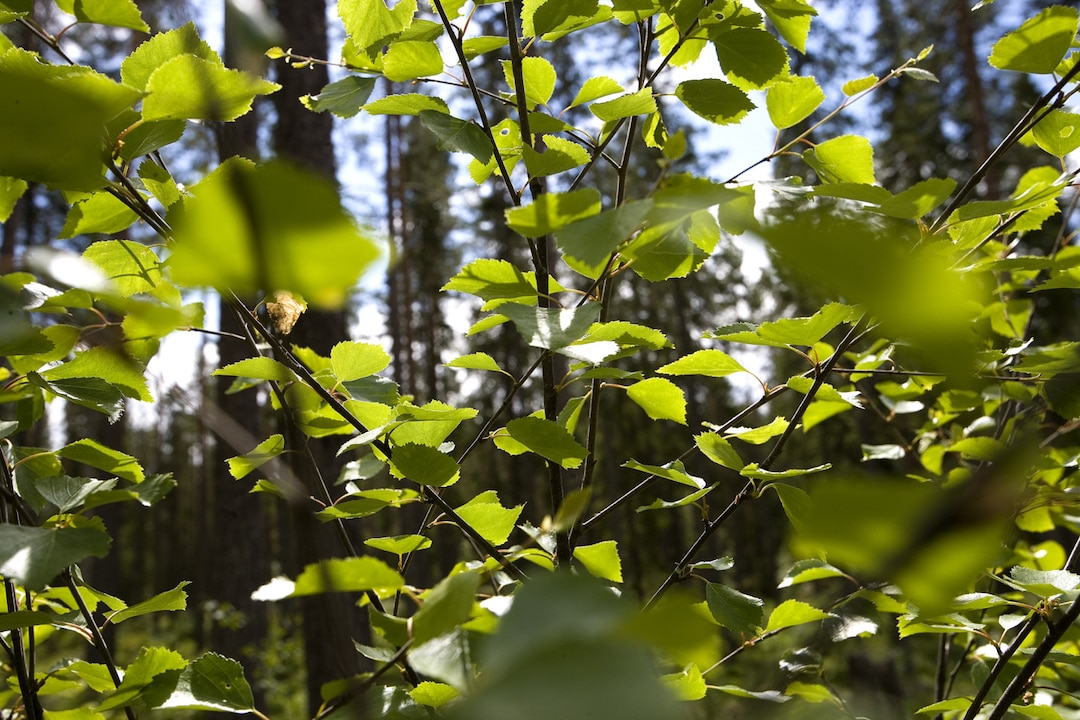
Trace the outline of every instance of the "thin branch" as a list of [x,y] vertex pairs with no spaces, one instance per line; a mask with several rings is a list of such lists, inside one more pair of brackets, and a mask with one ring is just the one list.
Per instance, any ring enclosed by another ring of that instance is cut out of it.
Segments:
[[[116,688],[121,685],[122,679],[107,644],[95,619],[82,597],[72,571],[69,567],[65,572],[65,578],[68,586],[93,638],[94,645],[102,657]],[[125,705],[124,710],[128,720],[137,720],[133,709],[129,705]]]
[[520,205],[520,197],[513,186],[510,176],[494,136],[492,128],[482,101],[481,95],[470,68],[462,46],[461,38],[446,13],[441,0],[431,0],[445,29],[461,65],[467,86],[473,98],[481,124],[481,128],[487,137],[492,149],[501,176],[514,205]]
[[952,212],[965,202],[991,167],[1043,116],[1035,119],[1043,109],[1051,105],[1064,87],[1080,73],[1080,63],[1077,63],[1048,91],[1040,98],[1016,124],[976,171],[969,178],[930,227],[930,232],[934,233],[943,226]]
[[[859,338],[863,331],[862,326],[865,318],[861,318],[849,331],[825,363],[814,374],[814,382],[803,398],[784,431],[774,444],[768,456],[758,465],[761,470],[768,470],[779,456],[809,405],[842,354]],[[708,540],[724,523],[741,503],[751,496],[755,488],[755,483],[751,478],[734,497],[726,508],[713,520],[707,522],[701,533],[647,603],[646,608],[653,606],[668,588],[684,577],[691,562]]]

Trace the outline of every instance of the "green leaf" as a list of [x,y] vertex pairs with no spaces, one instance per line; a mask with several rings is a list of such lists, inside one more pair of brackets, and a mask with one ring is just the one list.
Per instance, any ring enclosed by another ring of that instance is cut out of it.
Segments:
[[[83,258],[97,265],[109,279],[116,294],[124,298],[143,293],[152,293],[164,283],[161,262],[153,251],[144,244],[126,240],[109,240],[92,243],[83,253]],[[104,193],[100,193],[106,197],[112,197]],[[96,193],[94,199],[100,196]]]
[[343,22],[347,34],[356,44],[360,50],[366,52],[379,50],[389,41],[398,36],[411,25],[417,10],[416,0],[401,0],[391,10],[383,0],[349,0],[338,3],[338,13]]
[[238,361],[213,371],[214,376],[227,376],[269,381],[290,382],[296,380],[296,376],[291,370],[272,358],[266,357],[254,357]]
[[109,347],[100,346],[90,348],[76,354],[74,359],[40,374],[50,382],[72,379],[93,379],[107,383],[116,388],[127,397],[148,402],[153,401],[144,376],[144,369],[137,363]]
[[872,184],[875,180],[873,164],[873,149],[869,141],[861,136],[845,135],[824,142],[804,152],[802,157],[815,171],[824,183],[840,182],[863,183]]
[[383,370],[389,366],[391,359],[382,346],[371,343],[364,343],[347,341],[336,344],[331,350],[330,358],[333,371],[339,382],[348,382],[373,375]]
[[610,122],[624,118],[639,115],[647,115],[657,111],[656,103],[651,88],[646,87],[639,91],[626,94],[622,96],[608,101],[591,103],[588,108],[596,117],[605,122]]
[[504,36],[475,36],[465,39],[462,43],[462,49],[466,59],[470,61],[478,56],[486,54],[502,48],[508,44],[508,39]]
[[1010,578],[1015,584],[1032,593],[1044,597],[1050,597],[1076,590],[1080,585],[1080,575],[1063,570],[1054,570],[1046,571],[1033,569],[1021,566],[1014,566],[1010,572]]
[[135,457],[105,446],[91,439],[87,438],[70,443],[57,451],[57,456],[79,463],[93,467],[134,483],[142,483],[145,477],[143,469]]
[[530,346],[554,350],[565,348],[583,337],[598,318],[600,311],[599,303],[589,302],[578,307],[568,309],[556,308],[545,308],[508,303],[499,306],[498,313],[512,321],[520,334]]
[[[784,417],[778,417],[766,425],[754,428],[738,427],[729,428],[725,433],[725,437],[732,437],[751,444],[758,445],[763,444],[772,438],[782,434],[787,428],[789,423]],[[757,469],[756,464],[752,463],[753,471]],[[752,466],[747,466],[744,470]]]
[[694,701],[703,699],[707,692],[707,685],[700,671],[696,665],[690,665],[687,669],[677,673],[673,673],[661,676],[662,683],[682,701]]
[[135,617],[159,612],[180,611],[186,609],[187,593],[182,589],[191,583],[183,580],[174,588],[159,594],[147,600],[118,611],[106,615],[106,623],[117,624]]
[[749,372],[733,358],[720,350],[710,349],[708,350],[700,350],[683,357],[658,369],[658,373],[677,376],[690,375],[697,375],[720,378],[739,372]]
[[860,315],[849,306],[837,303],[829,303],[811,317],[785,318],[755,326],[744,324],[736,327],[720,328],[706,336],[731,342],[778,347],[798,346],[803,347],[811,347],[820,341],[839,324],[856,320]]
[[133,0],[57,0],[57,4],[62,10],[75,16],[79,21],[132,29],[143,32],[149,32],[150,28],[144,21],[138,8]]
[[[19,99],[18,112],[0,113],[0,176],[45,183],[58,188],[73,190],[96,190],[105,184],[103,130],[105,123],[138,100],[141,93],[82,66],[52,66],[38,61],[36,54],[14,47],[0,54],[0,96]],[[56,152],[57,137],[63,139],[63,152]]]
[[1041,74],[1053,73],[1069,49],[1080,27],[1080,16],[1075,8],[1053,6],[1043,10],[1027,20],[1015,31],[1008,33],[994,44],[989,59],[990,65],[998,69]]
[[606,540],[591,545],[575,546],[572,556],[593,576],[616,583],[623,583],[621,560],[618,554],[616,540]]
[[85,502],[87,498],[97,492],[111,490],[117,483],[116,479],[105,480],[60,475],[51,477],[40,478],[35,483],[35,489],[42,498],[56,506],[60,512],[69,512],[76,509]]
[[763,89],[786,77],[788,72],[789,59],[786,51],[771,33],[759,28],[737,28],[712,37],[719,62],[727,77],[734,83],[744,89]]
[[847,96],[851,97],[867,90],[874,86],[880,79],[875,75],[871,74],[862,78],[857,79],[846,82],[842,87],[842,92]]
[[419,704],[435,708],[439,707],[459,697],[460,693],[452,686],[436,682],[424,681],[409,691],[410,697]]
[[1080,147],[1080,115],[1062,110],[1052,110],[1033,127],[1032,134],[1037,145],[1042,149],[1052,155],[1062,158]]
[[705,456],[715,463],[733,470],[740,471],[745,465],[738,453],[725,438],[715,433],[703,433],[695,436],[695,443]]
[[357,592],[371,590],[395,590],[404,587],[404,581],[400,574],[375,557],[334,558],[307,565],[294,582],[282,577],[276,578],[252,593],[252,600],[267,601],[333,592]]
[[255,97],[275,92],[280,86],[244,72],[229,69],[218,63],[190,54],[183,54],[166,61],[151,74],[146,85],[147,96],[143,101],[143,116],[144,120],[191,119],[215,121],[231,121],[248,112]]
[[[763,470],[759,468],[757,463],[749,463],[740,471],[740,475],[749,478],[759,480],[775,480],[802,476],[826,471],[831,469],[832,465],[827,463],[809,468],[799,468],[777,471]],[[759,435],[750,435],[754,440],[758,440]],[[746,433],[738,439],[745,439]]]
[[744,91],[724,81],[717,79],[686,80],[677,86],[675,94],[689,110],[711,122],[720,125],[726,125],[738,123],[752,110],[756,107]]
[[165,208],[169,208],[181,199],[180,191],[175,181],[166,169],[149,158],[139,164],[138,175],[146,188]]
[[479,572],[463,572],[451,576],[441,581],[424,596],[423,604],[411,619],[412,639],[416,645],[420,645],[434,638],[453,631],[469,619],[474,605],[481,577]]
[[586,80],[567,109],[579,106],[593,101],[599,98],[622,92],[624,92],[624,88],[617,82],[611,78],[606,76],[595,76]]
[[577,220],[597,214],[601,208],[601,198],[597,190],[590,188],[561,193],[546,193],[527,205],[506,210],[506,220],[511,229],[527,237],[540,237],[558,230]]
[[790,599],[783,602],[773,610],[769,617],[765,632],[772,632],[807,623],[813,622],[827,618],[829,614],[801,601]]
[[8,177],[0,177],[0,222],[6,222],[10,217],[18,200],[24,193],[28,186],[26,182],[19,179]]
[[474,295],[485,301],[498,300],[509,300],[533,302],[537,296],[535,274],[531,272],[527,273],[521,270],[508,261],[488,258],[479,258],[467,264],[440,290],[444,291],[456,291]]
[[116,233],[128,228],[138,220],[138,215],[126,205],[108,192],[97,192],[83,200],[73,203],[69,211],[63,228],[58,237],[69,238],[82,234],[101,233]]
[[96,528],[82,528],[64,527],[51,529],[0,524],[0,575],[16,582],[32,591],[40,591],[67,567],[91,556],[104,557],[109,550],[110,538],[104,531]]
[[567,260],[575,270],[594,278],[599,275],[611,254],[637,230],[643,225],[652,205],[650,201],[632,201],[615,208],[574,221],[556,230],[555,237]]
[[921,182],[901,192],[889,199],[881,202],[879,209],[883,214],[902,219],[917,219],[923,217],[942,203],[951,195],[955,188],[957,182],[950,178],[932,178]]
[[460,468],[453,458],[433,447],[414,443],[394,445],[390,461],[392,473],[397,477],[408,479],[422,485],[442,487],[455,483],[460,478]]
[[501,505],[496,491],[490,490],[478,495],[468,502],[455,509],[459,516],[487,540],[497,547],[507,541],[523,509],[523,505],[507,508]]
[[[536,454],[569,469],[577,468],[587,456],[587,452],[566,429],[554,422],[536,417],[525,417],[511,420],[504,429],[510,438]],[[500,435],[495,435],[495,443],[499,447]]]
[[364,544],[375,549],[401,556],[431,547],[432,543],[430,538],[420,535],[409,534],[390,537],[371,538],[364,540]]
[[929,714],[937,716],[949,711],[966,712],[969,708],[972,702],[971,697],[957,697],[927,705],[917,710],[915,714]]
[[231,457],[226,460],[230,475],[238,480],[243,478],[262,465],[279,456],[285,449],[285,442],[282,434],[273,434],[250,451],[242,455]]
[[376,78],[355,75],[351,75],[337,81],[330,83],[323,88],[318,95],[306,95],[301,97],[300,101],[305,107],[314,112],[329,112],[341,118],[350,118],[359,113],[368,100],[376,84]]
[[30,372],[27,377],[30,383],[78,405],[106,414],[112,424],[122,416],[125,405],[125,394],[118,387],[97,378],[76,378],[47,381],[36,372]]
[[169,262],[175,282],[190,286],[211,286],[249,296],[259,289],[269,293],[284,289],[301,296],[313,306],[330,309],[342,306],[359,278],[378,253],[373,243],[359,231],[352,218],[343,210],[335,188],[321,176],[276,161],[256,167],[241,160],[229,160],[190,190],[194,197],[188,198],[168,215],[174,226],[176,239]]
[[521,19],[523,36],[528,37],[537,37],[556,33],[565,28],[572,28],[596,14],[599,10],[597,0],[525,0],[522,4]]
[[686,426],[686,399],[682,390],[671,381],[660,378],[650,378],[634,384],[627,389],[627,393],[631,400],[641,407],[652,420],[671,420]]
[[457,368],[492,371],[507,374],[489,354],[481,352],[477,352],[460,356],[449,362],[443,366]]
[[416,93],[406,93],[386,96],[365,105],[363,109],[371,115],[402,115],[417,116],[424,111],[431,111],[449,114],[449,110],[445,101],[440,98]]
[[396,82],[403,82],[443,73],[443,61],[437,43],[429,41],[400,41],[392,43],[385,53],[383,61],[383,73],[387,79]]
[[450,151],[467,153],[481,163],[486,163],[492,157],[493,149],[490,141],[483,131],[475,122],[463,120],[436,110],[420,110],[418,115],[423,126],[437,136],[440,147]]
[[632,459],[623,463],[623,467],[625,467],[669,480],[698,489],[703,489],[706,483],[702,478],[689,474],[681,461],[676,460],[663,466],[644,464]]
[[98,707],[99,710],[108,710],[129,705],[149,691],[156,679],[161,678],[160,682],[167,687],[164,692],[168,692],[167,686],[176,682],[180,672],[187,667],[187,663],[178,652],[158,647],[143,647],[134,661],[125,669],[122,682],[111,695],[107,696]]
[[719,624],[746,639],[752,638],[759,634],[763,615],[763,600],[746,594],[724,585],[710,582],[706,584],[706,601],[711,614]]
[[[521,68],[524,81],[526,105],[531,110],[540,105],[545,105],[550,99],[554,91],[557,75],[554,67],[547,59],[540,57],[526,56],[521,59]],[[512,92],[516,92],[516,86],[513,73],[513,64],[508,60],[503,60],[502,65],[505,79]]]
[[815,559],[804,559],[796,562],[783,578],[777,587],[784,588],[821,579],[840,577],[848,577],[845,573],[837,568],[821,560]]
[[783,129],[794,126],[809,117],[825,100],[825,94],[813,77],[794,76],[783,82],[776,83],[770,87],[766,95],[766,105],[770,119],[777,129]]
[[763,0],[759,6],[787,42],[802,53],[806,53],[806,44],[811,25],[811,18],[817,15],[817,11],[805,0]]
[[714,484],[700,489],[677,500],[671,501],[665,501],[659,498],[648,505],[639,507],[635,510],[637,513],[655,510],[665,510],[690,505],[695,503],[718,487],[719,483]]
[[[196,709],[235,712],[249,711],[254,709],[253,695],[240,664],[236,661],[214,653],[207,653],[183,669],[175,679],[175,685],[166,699],[153,707],[177,709]],[[172,685],[174,675],[169,677],[167,687]]]
[[179,28],[158,34],[143,43],[121,63],[121,79],[127,85],[144,91],[152,74],[167,61],[180,55],[189,54],[224,67],[219,55],[206,42],[201,39],[193,22],[189,22]]
[[545,148],[544,152],[539,152],[528,146],[522,147],[522,156],[530,176],[539,177],[554,175],[582,165],[589,161],[590,157],[589,152],[578,143],[552,135],[543,135],[542,141]]

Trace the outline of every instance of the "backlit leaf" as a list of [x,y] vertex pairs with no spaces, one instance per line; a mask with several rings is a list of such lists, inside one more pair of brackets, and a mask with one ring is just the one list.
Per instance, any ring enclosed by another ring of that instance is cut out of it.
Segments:
[[720,350],[709,349],[707,350],[700,350],[683,357],[658,369],[657,372],[662,374],[679,376],[686,375],[697,375],[720,378],[739,372],[749,372],[733,358]]
[[[506,432],[512,439],[531,451],[566,468],[572,469],[578,467],[587,455],[585,448],[580,445],[567,430],[556,423],[538,417],[525,417],[512,420],[506,425]],[[494,442],[498,445],[499,439],[497,434]]]
[[652,420],[670,420],[686,425],[686,399],[682,390],[671,381],[661,378],[650,378],[631,385],[627,391],[629,398],[642,408]]
[[358,279],[377,254],[374,244],[361,233],[352,218],[344,211],[334,187],[314,174],[276,161],[257,167],[243,161],[229,160],[201,182],[189,189],[193,195],[170,212],[177,238],[169,262],[174,280],[182,285],[215,287],[249,295],[260,289],[268,293],[284,289],[301,296],[314,307],[337,308],[345,302]]
[[803,77],[795,76],[784,82],[779,82],[771,86],[766,95],[766,106],[772,123],[779,129],[784,129],[795,125],[809,117],[825,100],[825,94],[813,77]]
[[817,621],[829,617],[829,614],[801,601],[790,599],[783,602],[773,610],[764,631],[769,632],[780,630],[798,625]]
[[623,582],[621,561],[618,554],[616,541],[609,540],[589,545],[580,545],[574,548],[573,555],[575,560],[580,563],[589,573],[598,578],[617,583]]
[[756,107],[744,91],[722,80],[716,79],[686,80],[678,85],[675,94],[692,112],[718,125],[725,125],[738,123],[752,110]]
[[989,59],[990,65],[999,69],[1042,74],[1053,73],[1070,47],[1080,27],[1080,18],[1076,9],[1059,5],[1046,8],[1027,20],[1016,30],[1008,33],[994,44]]

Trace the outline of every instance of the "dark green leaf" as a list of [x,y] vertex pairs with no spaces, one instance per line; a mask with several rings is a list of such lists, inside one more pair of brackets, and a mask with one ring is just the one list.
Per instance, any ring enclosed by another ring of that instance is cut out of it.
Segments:
[[17,582],[32,591],[40,591],[64,569],[90,556],[103,557],[107,554],[111,538],[103,531],[96,528],[76,528],[66,527],[51,529],[0,524],[0,575]]

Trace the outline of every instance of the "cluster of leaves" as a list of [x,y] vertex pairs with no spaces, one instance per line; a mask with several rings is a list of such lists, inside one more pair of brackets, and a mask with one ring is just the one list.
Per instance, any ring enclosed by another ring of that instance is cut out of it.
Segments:
[[[531,252],[532,268],[492,259],[473,260],[444,289],[476,297],[484,313],[470,335],[510,322],[537,358],[462,451],[448,439],[478,414],[437,401],[418,406],[383,374],[391,360],[379,346],[342,340],[326,357],[287,344],[252,308],[300,297],[318,308],[339,308],[376,254],[375,246],[344,212],[333,187],[291,166],[230,159],[196,182],[177,183],[157,153],[182,138],[192,120],[232,121],[276,85],[226,66],[190,25],[154,35],[123,60],[119,82],[82,65],[50,63],[0,37],[0,95],[18,99],[18,112],[0,114],[0,218],[33,181],[63,192],[70,208],[63,236],[147,230],[161,244],[101,239],[77,257],[46,249],[26,256],[27,271],[0,277],[3,403],[12,419],[0,424],[0,567],[6,599],[0,642],[12,668],[7,700],[33,718],[76,686],[88,693],[66,717],[97,718],[113,709],[182,707],[257,713],[239,664],[211,653],[191,662],[169,649],[146,646],[131,663],[114,663],[100,626],[148,613],[184,609],[183,585],[131,606],[80,581],[77,562],[108,552],[110,536],[94,509],[110,502],[155,504],[175,485],[169,475],[146,476],[137,459],[85,438],[54,449],[21,446],[18,435],[45,421],[46,403],[63,399],[117,418],[131,400],[151,401],[144,370],[165,336],[201,326],[202,309],[182,296],[186,288],[213,287],[231,299],[252,337],[252,357],[220,369],[239,392],[269,382],[275,410],[307,437],[347,436],[338,451],[351,457],[344,493],[317,513],[338,524],[422,502],[469,538],[483,559],[460,561],[432,588],[407,581],[407,557],[432,545],[427,533],[368,539],[365,545],[397,559],[396,566],[370,554],[329,558],[253,590],[260,601],[331,592],[356,593],[369,616],[373,641],[357,649],[379,669],[325,687],[326,715],[372,699],[384,717],[408,717],[422,706],[444,717],[671,717],[678,704],[722,695],[813,705],[843,715],[847,702],[813,662],[782,687],[754,690],[722,682],[725,664],[767,638],[813,623],[830,623],[833,643],[873,633],[879,624],[857,611],[894,619],[901,638],[931,632],[967,643],[922,713],[1055,716],[1075,688],[1076,555],[1041,534],[1075,529],[1071,496],[1077,449],[1068,439],[1080,414],[1080,342],[1041,344],[1030,333],[1038,293],[1080,289],[1067,217],[1048,252],[1027,242],[1055,216],[1072,183],[1063,158],[1080,146],[1079,116],[1063,109],[1076,86],[1078,12],[1055,5],[996,43],[989,62],[999,70],[1044,75],[1052,86],[988,162],[1017,142],[1034,143],[1060,164],[1029,169],[1008,198],[971,201],[979,176],[958,190],[949,180],[928,180],[894,195],[876,184],[871,142],[850,134],[813,143],[804,132],[763,161],[805,145],[801,157],[818,182],[738,183],[674,172],[687,138],[669,127],[675,102],[716,126],[738,123],[761,99],[777,131],[801,124],[826,100],[815,79],[790,74],[789,48],[802,52],[816,11],[803,0],[758,0],[759,13],[736,0],[536,0],[502,4],[507,32],[497,37],[469,35],[471,16],[493,3],[433,0],[429,15],[412,0],[341,0],[346,75],[303,103],[314,112],[414,115],[448,150],[465,155],[473,181],[498,185],[512,204],[504,220]],[[632,364],[672,344],[663,331],[619,320],[612,290],[626,272],[663,283],[699,270],[726,234],[757,233],[828,302],[809,316],[719,327],[661,368]],[[773,348],[806,362],[802,375],[760,382],[763,394],[744,411],[688,432],[684,454],[659,464],[598,454],[599,396],[622,393],[660,427],[686,425],[688,396],[670,377],[713,382],[748,370],[727,351],[738,345]],[[770,606],[720,580],[733,561],[698,557],[733,512],[775,491],[793,527],[797,560],[779,587],[815,582],[827,589]],[[666,513],[696,506],[702,529],[643,607],[602,587],[624,582],[616,540],[580,541],[654,484],[688,491],[639,509]],[[899,440],[862,448],[865,460],[898,463],[888,478],[779,466],[788,440],[845,413],[876,414]],[[591,76],[564,109],[549,106],[560,79],[544,48],[602,25],[636,26],[643,41],[630,82]],[[493,490],[457,497],[474,448],[487,440],[502,452],[534,458],[554,501],[548,508],[507,507]],[[289,448],[282,433],[229,460],[230,473],[291,502],[310,494],[274,460]],[[76,631],[96,647],[102,660],[34,669],[35,646],[56,630]],[[132,0],[57,1],[75,20],[147,31]],[[379,76],[396,82],[448,77],[472,109],[423,92],[369,99]],[[638,149],[660,156],[665,175],[647,195],[628,198],[628,171]],[[887,75],[848,82],[839,111],[885,82],[928,80],[915,58]],[[592,475],[600,462],[621,464],[638,483],[618,498],[593,497]],[[716,53],[724,78],[684,80],[662,94],[666,73],[707,53]],[[30,0],[0,0],[0,23],[24,22],[63,59],[57,37],[35,23]],[[540,370],[544,406],[524,417],[502,417],[510,398]],[[506,86],[478,88],[469,63],[502,61]],[[470,372],[504,372],[491,356],[471,352],[448,364]],[[802,396],[790,416],[756,414],[784,394]],[[589,185],[599,162],[615,169],[615,187]],[[708,479],[691,474],[684,463],[698,453],[712,463]],[[1025,705],[1024,693],[1037,677],[1039,705]],[[72,477],[75,465],[100,471],[100,477]],[[569,374],[556,378],[554,356],[565,358]],[[979,670],[968,684],[956,679],[968,664]]]

